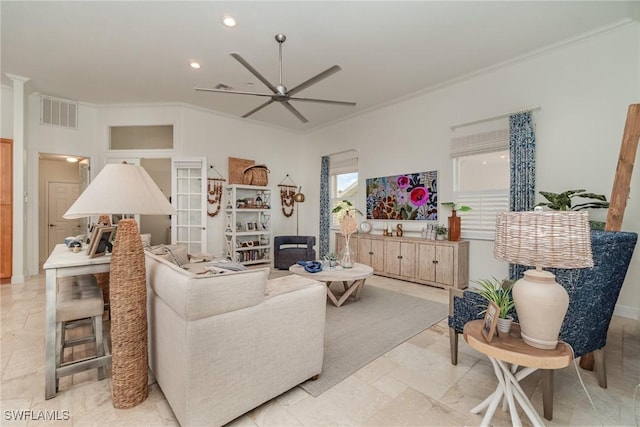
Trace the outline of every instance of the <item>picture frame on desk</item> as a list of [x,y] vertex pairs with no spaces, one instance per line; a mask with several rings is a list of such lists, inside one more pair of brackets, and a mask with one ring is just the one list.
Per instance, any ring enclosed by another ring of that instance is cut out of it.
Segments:
[[99,228],[104,227],[101,225],[95,224],[91,226],[90,231],[89,239],[87,245],[87,255],[89,254],[96,241],[97,234]]
[[483,322],[482,334],[485,340],[490,343],[492,340],[496,330],[497,323],[499,316],[499,307],[493,302],[489,302],[486,310],[485,315]]
[[95,236],[92,235],[91,243],[89,248],[87,254],[89,258],[93,258],[105,255],[107,250],[111,251],[113,238],[112,238],[115,234],[116,227],[110,226],[103,226],[99,227],[96,227],[96,232]]

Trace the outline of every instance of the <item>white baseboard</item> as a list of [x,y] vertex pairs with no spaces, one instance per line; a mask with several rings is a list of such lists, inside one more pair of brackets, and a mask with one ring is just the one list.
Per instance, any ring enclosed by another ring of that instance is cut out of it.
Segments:
[[638,320],[640,320],[640,308],[616,304],[613,314],[617,316]]

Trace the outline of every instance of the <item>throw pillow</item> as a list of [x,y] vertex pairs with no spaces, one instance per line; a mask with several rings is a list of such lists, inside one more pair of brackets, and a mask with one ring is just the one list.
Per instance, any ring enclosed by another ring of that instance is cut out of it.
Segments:
[[151,235],[150,233],[146,233],[140,235],[143,247],[145,249],[149,248],[151,245]]
[[151,253],[161,256],[166,259],[174,263],[179,266],[189,263],[189,260],[186,245],[158,245],[150,248]]

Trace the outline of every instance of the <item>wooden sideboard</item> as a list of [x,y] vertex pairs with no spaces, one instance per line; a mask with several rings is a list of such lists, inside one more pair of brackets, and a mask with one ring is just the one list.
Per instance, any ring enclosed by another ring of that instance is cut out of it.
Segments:
[[[371,266],[374,270],[374,274],[444,288],[453,287],[462,290],[468,286],[469,274],[469,241],[452,242],[409,237],[390,237],[373,234],[361,234],[355,233],[350,238],[350,248],[353,259],[357,262]],[[336,233],[336,253],[341,254],[346,243],[343,234]]]

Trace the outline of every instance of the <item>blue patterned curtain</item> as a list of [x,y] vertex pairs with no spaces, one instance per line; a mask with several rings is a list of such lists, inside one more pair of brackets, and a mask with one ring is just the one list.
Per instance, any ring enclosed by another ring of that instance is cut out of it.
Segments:
[[[510,211],[532,211],[535,205],[535,176],[536,172],[535,163],[535,132],[531,117],[531,113],[528,111],[509,116],[510,128]],[[521,278],[526,268],[525,266],[511,264],[509,268],[509,275],[512,280]]]
[[329,156],[323,156],[321,160],[320,193],[320,210],[319,249],[319,254],[321,259],[330,252],[329,247],[330,223],[330,197],[329,174]]

